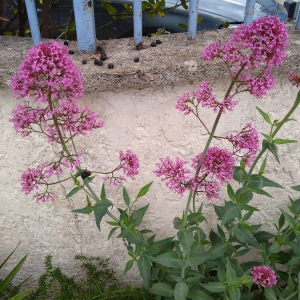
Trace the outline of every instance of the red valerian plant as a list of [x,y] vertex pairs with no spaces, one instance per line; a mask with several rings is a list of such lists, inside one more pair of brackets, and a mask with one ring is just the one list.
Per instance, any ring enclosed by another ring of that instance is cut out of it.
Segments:
[[[42,42],[32,48],[28,53],[25,60],[21,64],[17,73],[11,80],[11,88],[14,92],[14,96],[18,99],[26,97],[33,97],[33,103],[27,100],[17,106],[12,112],[13,117],[9,120],[14,124],[14,129],[24,137],[34,133],[39,133],[44,135],[49,143],[57,143],[61,145],[63,150],[57,161],[43,163],[34,168],[29,168],[22,176],[21,181],[22,189],[26,195],[45,186],[44,190],[35,194],[34,198],[38,201],[54,201],[57,195],[51,191],[50,186],[73,178],[78,185],[77,177],[81,176],[84,180],[92,174],[84,176],[85,171],[81,166],[81,160],[83,153],[77,151],[74,142],[74,138],[79,135],[85,135],[89,132],[104,127],[104,122],[97,113],[93,112],[87,107],[79,107],[77,100],[83,96],[83,83],[80,70],[73,62],[68,53],[68,48],[60,43],[53,41],[48,44]],[[98,173],[105,175],[104,180],[110,179],[110,182],[116,185],[122,184],[127,178],[133,179],[138,173],[139,163],[136,155],[129,150],[125,153],[120,151],[120,164],[112,171],[104,172],[94,171]],[[69,177],[56,181],[48,181],[55,176],[62,176],[64,171],[69,173]],[[71,144],[71,150],[66,146]]]
[[[181,158],[162,157],[156,165],[155,175],[161,179],[169,189],[183,196],[185,192],[189,193],[185,210],[181,218],[175,217],[173,225],[177,232],[176,236],[158,240],[152,230],[140,228],[149,204],[134,210],[134,205],[147,193],[152,183],[143,187],[134,199],[129,198],[127,190],[123,187],[124,207],[118,208],[118,216],[108,209],[114,205],[107,197],[104,183],[99,196],[89,184],[93,179],[92,174],[102,174],[103,180],[115,185],[123,184],[127,178],[134,179],[138,174],[139,162],[137,157],[131,150],[119,152],[119,163],[111,172],[89,171],[81,166],[82,153],[76,150],[74,138],[105,126],[99,115],[88,108],[80,108],[76,100],[84,95],[80,71],[72,62],[67,53],[67,48],[54,41],[49,44],[41,43],[30,50],[18,73],[13,77],[11,87],[16,98],[34,97],[33,105],[28,100],[17,106],[11,119],[17,132],[24,136],[39,133],[44,135],[50,143],[57,143],[63,148],[57,161],[45,162],[24,172],[21,179],[22,190],[28,194],[45,186],[45,190],[34,195],[37,201],[54,200],[56,196],[50,186],[72,179],[76,186],[67,194],[67,198],[80,191],[85,193],[87,205],[73,212],[88,214],[94,212],[96,224],[99,229],[102,218],[107,215],[112,219],[106,222],[113,226],[109,234],[109,238],[118,230],[130,257],[125,267],[125,274],[137,262],[145,288],[154,294],[156,300],[201,300],[300,299],[300,220],[300,199],[294,200],[290,197],[290,214],[283,210],[274,234],[260,229],[261,225],[248,221],[259,209],[250,203],[255,194],[261,197],[273,197],[263,189],[267,187],[284,188],[280,185],[264,176],[267,160],[266,152],[271,153],[279,163],[277,145],[297,142],[275,137],[286,122],[292,121],[291,116],[300,103],[300,91],[294,104],[282,120],[274,120],[265,112],[258,108],[259,113],[270,126],[270,132],[262,134],[264,138],[260,148],[258,132],[252,123],[247,123],[237,132],[224,135],[216,135],[218,123],[224,113],[231,113],[241,100],[236,97],[245,91],[257,98],[263,98],[274,85],[273,68],[281,65],[285,57],[285,49],[288,43],[288,33],[284,24],[275,16],[259,18],[249,25],[241,25],[231,33],[229,41],[213,43],[204,49],[201,57],[206,60],[220,60],[228,69],[229,86],[224,96],[219,99],[213,94],[213,85],[203,80],[194,92],[184,94],[177,102],[176,108],[186,116],[193,114],[208,135],[206,146],[188,161]],[[213,227],[208,236],[200,226],[206,219],[202,211],[203,203],[197,207],[196,198],[210,200],[219,198],[221,187],[226,184],[228,196],[223,205],[214,205],[216,216]],[[262,258],[258,261],[249,261],[243,256],[244,263],[239,263],[238,258],[244,255],[255,248]],[[204,109],[211,109],[216,118],[211,128],[202,119]],[[299,87],[300,77],[292,70],[288,78],[292,84]],[[69,177],[54,181],[53,177],[62,176],[67,170]],[[235,192],[230,183],[234,179],[239,187]],[[223,148],[212,145],[215,140],[223,143]],[[258,171],[256,167],[263,157],[263,161]],[[292,188],[300,192],[300,185]]]

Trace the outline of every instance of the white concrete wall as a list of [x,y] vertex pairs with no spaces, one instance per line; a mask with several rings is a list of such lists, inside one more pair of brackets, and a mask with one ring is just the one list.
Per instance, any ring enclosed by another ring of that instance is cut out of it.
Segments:
[[[52,254],[55,262],[70,274],[75,274],[73,257],[77,254],[91,255],[111,258],[111,265],[124,282],[140,282],[137,270],[133,268],[128,274],[127,279],[123,279],[121,274],[128,259],[125,248],[121,242],[115,238],[107,241],[107,237],[110,227],[103,221],[101,233],[96,229],[93,216],[79,215],[71,212],[72,209],[84,207],[85,203],[84,195],[65,200],[63,196],[71,187],[57,188],[62,197],[54,203],[37,203],[30,197],[26,197],[20,190],[20,176],[24,170],[54,156],[53,151],[57,153],[59,149],[48,144],[41,137],[33,135],[24,139],[16,134],[9,120],[12,110],[18,102],[7,88],[1,88],[0,93],[0,124],[1,132],[0,155],[0,242],[0,262],[4,259],[20,240],[21,244],[10,263],[16,263],[23,255],[28,254],[28,258],[18,278],[31,277],[28,284],[35,284],[39,276],[43,271],[43,262],[45,255]],[[173,235],[172,222],[173,218],[182,214],[187,196],[181,197],[168,190],[154,175],[155,164],[161,156],[179,156],[185,159],[190,159],[202,151],[207,137],[195,119],[191,116],[186,117],[175,109],[176,101],[183,93],[194,89],[197,84],[174,86],[163,85],[155,88],[119,90],[108,92],[87,93],[81,103],[100,113],[106,123],[105,127],[93,132],[85,137],[77,139],[78,148],[83,150],[85,154],[84,159],[88,168],[109,167],[118,162],[118,150],[132,149],[140,159],[140,174],[135,181],[128,181],[125,185],[131,195],[135,195],[142,186],[154,179],[154,183],[147,196],[136,205],[141,206],[150,203],[143,227],[149,227],[161,238]],[[274,199],[256,196],[252,203],[260,208],[261,212],[255,213],[252,221],[262,223],[266,229],[272,230],[272,223],[277,220],[280,208],[286,208],[288,204],[287,194],[298,196],[289,187],[300,183],[300,148],[298,143],[280,147],[281,165],[278,165],[270,154],[266,176],[282,184],[287,190],[267,190],[273,195]],[[254,123],[260,132],[265,132],[267,127],[254,106],[258,106],[275,118],[281,118],[291,106],[298,90],[289,85],[285,76],[276,77],[276,87],[265,99],[257,100],[246,94],[241,94],[239,106],[233,112],[223,115],[217,131],[218,135],[236,131],[249,121]],[[299,139],[300,133],[299,122],[290,122],[285,125],[284,131],[278,136],[284,138]],[[118,206],[123,206],[121,187],[108,187],[108,197]],[[217,226],[212,204],[204,200],[204,207],[208,222],[206,229]],[[203,117],[210,128],[216,114],[208,109],[203,109]],[[224,94],[227,83],[223,81],[215,81],[215,90],[220,96]],[[300,121],[300,108],[293,117]],[[223,187],[223,197],[213,203],[221,203],[225,196]],[[100,190],[101,182],[96,180],[96,188]]]

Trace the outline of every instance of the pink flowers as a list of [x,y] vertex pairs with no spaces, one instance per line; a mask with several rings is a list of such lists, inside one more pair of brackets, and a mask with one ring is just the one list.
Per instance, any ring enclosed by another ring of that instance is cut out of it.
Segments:
[[277,282],[276,276],[274,270],[273,270],[266,266],[256,266],[252,269],[251,273],[253,280],[253,282],[257,284],[257,285],[261,285],[263,287],[270,287],[276,284]]
[[73,98],[77,99],[83,97],[83,87],[80,69],[74,65],[71,58],[68,54],[68,48],[60,43],[52,40],[49,44],[42,42],[32,48],[28,53],[25,60],[20,65],[18,73],[11,79],[11,88],[14,92],[14,96],[18,99],[23,98],[26,96],[34,97],[35,102],[39,100],[43,102],[47,102],[50,96],[56,99],[69,99]]
[[246,165],[246,166],[250,167],[255,158],[259,148],[259,139],[257,130],[255,129],[251,123],[249,123],[236,135],[232,135],[232,134],[225,136],[229,139],[227,140],[232,143],[233,147],[233,154],[242,158],[242,159]]
[[[160,158],[160,163],[155,164],[158,169],[154,171],[157,177],[161,177],[161,180],[166,182],[166,186],[170,189],[181,195],[187,190],[196,190],[197,193],[203,192],[209,200],[219,197],[219,185],[227,183],[233,176],[233,166],[235,161],[231,153],[224,149],[220,149],[215,147],[209,149],[200,169],[202,175],[194,176],[188,175],[193,172],[185,166],[188,162],[176,157],[175,163],[169,158],[171,157]],[[192,161],[192,167],[196,169],[201,158],[202,154],[198,154]]]
[[[121,185],[126,181],[126,177],[130,178],[134,180],[135,178],[134,176],[138,175],[139,171],[138,172],[139,166],[139,161],[137,155],[132,152],[131,150],[127,150],[127,152],[120,151],[119,154],[120,164],[112,171],[108,173],[112,174],[108,177],[106,177],[102,180],[106,181],[115,186]],[[118,171],[123,171],[123,174],[119,174]]]
[[294,70],[291,70],[289,73],[288,79],[292,84],[293,86],[300,87],[300,76],[298,75],[297,74]]
[[280,66],[283,62],[286,56],[285,49],[288,43],[288,32],[285,26],[277,16],[270,16],[257,19],[249,25],[242,24],[236,28],[230,37],[230,41],[226,42],[215,42],[205,48],[202,54],[202,58],[208,60],[221,59],[230,69],[230,77],[235,77],[239,71],[237,86],[238,92],[244,91],[248,91],[255,97],[260,98],[266,95],[267,91],[273,88],[274,80],[271,69],[275,66]]
[[181,111],[186,115],[192,112],[197,116],[199,115],[198,109],[199,103],[203,107],[209,108],[213,108],[213,111],[216,112],[220,109],[222,109],[222,113],[225,113],[227,111],[232,111],[234,107],[238,104],[238,101],[233,99],[232,94],[221,102],[218,102],[212,92],[212,86],[206,81],[202,81],[198,86],[197,90],[193,92],[193,96],[190,95],[190,93],[186,93],[178,99],[177,103],[176,108]]
[[160,163],[156,163],[156,165],[159,168],[153,172],[157,177],[161,177],[161,181],[166,181],[166,185],[169,189],[174,191],[181,195],[188,189],[187,182],[191,179],[187,174],[191,173],[191,171],[184,167],[188,162],[176,157],[175,162],[173,162],[169,156],[164,158],[160,158]]

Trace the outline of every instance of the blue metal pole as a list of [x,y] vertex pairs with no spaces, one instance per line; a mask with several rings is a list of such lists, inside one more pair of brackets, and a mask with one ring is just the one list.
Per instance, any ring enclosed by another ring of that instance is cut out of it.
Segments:
[[142,0],[133,0],[133,12],[134,30],[134,41],[136,46],[140,46],[138,45],[142,44]]
[[94,13],[93,0],[73,0],[75,20],[76,24],[76,31],[77,35],[78,49],[79,53],[90,53],[96,50],[96,37],[95,22]]
[[296,29],[300,29],[300,5],[298,5],[298,9],[296,21]]
[[199,0],[190,0],[189,3],[189,8],[188,27],[188,39],[195,39],[196,35],[197,27],[198,7]]
[[34,45],[38,44],[41,40],[41,37],[40,33],[38,20],[37,16],[37,12],[34,0],[25,0],[26,8],[29,22],[31,35],[33,40]]
[[255,4],[255,0],[247,0],[245,12],[245,15],[244,22],[246,25],[250,24],[253,20]]

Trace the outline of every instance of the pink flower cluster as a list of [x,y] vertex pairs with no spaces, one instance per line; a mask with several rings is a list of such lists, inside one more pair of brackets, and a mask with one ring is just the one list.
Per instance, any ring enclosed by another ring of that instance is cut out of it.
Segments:
[[[156,164],[157,168],[154,172],[157,177],[161,177],[161,181],[164,181],[169,189],[174,191],[182,195],[187,190],[197,191],[198,193],[203,192],[206,196],[208,200],[219,197],[220,184],[228,183],[233,177],[233,166],[235,161],[231,153],[224,149],[220,149],[216,147],[209,148],[200,169],[200,174],[197,176],[188,175],[193,172],[185,166],[188,162],[176,157],[175,163],[169,158],[171,157],[160,158],[160,162]],[[192,162],[192,168],[197,169],[202,153],[194,158]]]
[[251,94],[258,98],[265,96],[268,90],[272,89],[274,84],[274,78],[272,74],[272,67],[281,65],[286,57],[285,50],[288,43],[288,32],[285,26],[277,16],[269,16],[257,19],[249,25],[241,25],[237,27],[231,35],[229,42],[215,42],[205,48],[202,54],[202,58],[207,60],[222,59],[231,69],[230,76],[234,77],[243,67],[243,71],[238,75],[238,82],[240,89],[243,85],[246,89],[243,91],[250,91]]
[[[111,184],[115,186],[121,185],[126,181],[126,177],[133,179],[135,179],[134,175],[135,176],[138,175],[139,171],[138,172],[139,166],[139,161],[137,155],[130,150],[127,150],[125,154],[123,151],[119,151],[119,156],[120,162],[119,166],[114,170],[111,172],[111,176],[103,179],[104,181],[108,181]],[[114,173],[122,170],[123,174],[119,175],[115,175]]]
[[225,136],[229,139],[227,140],[232,143],[233,147],[233,154],[238,156],[242,158],[242,159],[246,165],[246,166],[250,167],[255,158],[259,148],[259,136],[257,131],[253,126],[251,123],[248,123],[239,133],[235,135],[232,134]]
[[52,40],[49,44],[42,42],[32,48],[28,53],[25,60],[20,65],[19,70],[16,75],[12,77],[11,84],[11,88],[14,92],[14,96],[18,99],[23,98],[26,96],[34,97],[35,101],[41,100],[43,102],[47,102],[50,96],[56,99],[69,99],[73,98],[77,99],[83,96],[83,84],[80,69],[74,65],[71,58],[68,54],[68,48],[60,43]]
[[200,103],[202,107],[213,108],[213,112],[217,112],[220,108],[224,114],[227,111],[232,111],[234,107],[238,104],[238,101],[233,99],[232,94],[221,102],[218,102],[212,92],[212,86],[206,81],[202,81],[198,86],[197,90],[193,92],[193,96],[190,95],[190,93],[186,93],[181,97],[177,100],[176,108],[181,111],[186,115],[192,112],[196,115],[198,115],[198,106]]
[[[201,172],[212,179],[216,179],[222,184],[227,184],[233,177],[233,168],[235,161],[234,156],[230,152],[225,149],[220,149],[217,147],[209,148],[200,169]],[[197,169],[200,160],[202,156],[202,153],[199,154],[193,159],[192,168]]]
[[82,152],[77,155],[73,155],[70,157],[62,157],[59,161],[52,163],[44,163],[39,165],[35,168],[29,168],[22,174],[21,179],[21,183],[22,191],[27,195],[33,191],[38,189],[42,186],[46,186],[46,191],[42,193],[37,193],[33,196],[37,201],[37,202],[41,201],[45,202],[50,200],[53,201],[57,196],[53,193],[48,191],[48,179],[55,175],[62,175],[63,171],[62,167],[68,168],[72,172],[74,172],[76,167],[80,164],[80,156],[82,156]]
[[288,79],[292,84],[293,86],[300,87],[300,76],[293,70],[292,69],[289,73]]
[[31,107],[27,101],[22,104],[19,104],[12,112],[13,116],[10,120],[14,125],[15,130],[20,133],[24,137],[33,132],[37,132],[45,134],[47,137],[49,142],[58,141],[58,134],[53,119],[56,118],[60,126],[60,128],[67,138],[81,134],[85,136],[87,132],[104,126],[104,121],[99,120],[100,116],[88,108],[80,108],[75,101],[66,100],[57,104],[56,108],[50,110],[49,106],[43,108],[39,107],[35,108]]
[[155,165],[159,168],[153,172],[157,177],[161,177],[161,181],[165,181],[166,185],[169,189],[174,191],[181,195],[188,189],[188,183],[190,179],[188,175],[192,171],[184,167],[188,162],[183,160],[176,156],[174,163],[169,156],[164,158],[160,158],[160,162]]
[[253,280],[254,283],[263,287],[270,287],[276,284],[277,282],[276,276],[274,270],[273,270],[266,266],[256,266],[252,269],[251,273]]

